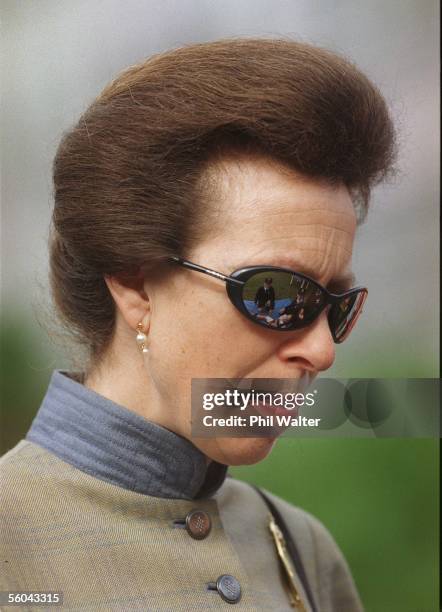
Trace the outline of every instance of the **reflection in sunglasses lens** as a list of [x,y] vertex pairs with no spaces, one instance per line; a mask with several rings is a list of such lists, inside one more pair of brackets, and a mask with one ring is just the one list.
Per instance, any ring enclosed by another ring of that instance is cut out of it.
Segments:
[[329,321],[331,329],[334,330],[334,334],[337,341],[342,341],[350,332],[365,298],[365,292],[359,292],[342,299],[339,303],[335,304],[330,311],[329,317]]
[[262,325],[275,328],[286,329],[295,329],[308,324],[310,320],[314,319],[317,312],[322,306],[324,298],[322,291],[307,279],[289,272],[279,271],[267,271],[255,274],[246,282],[243,288],[243,302],[248,312]]

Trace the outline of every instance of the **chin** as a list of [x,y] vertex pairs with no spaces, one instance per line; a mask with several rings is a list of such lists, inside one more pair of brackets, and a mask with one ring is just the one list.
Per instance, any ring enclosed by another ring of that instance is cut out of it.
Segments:
[[240,465],[249,465],[257,463],[269,455],[277,439],[277,438],[262,437],[258,438],[218,438],[214,447],[206,450],[207,455],[212,459],[224,464],[233,466]]

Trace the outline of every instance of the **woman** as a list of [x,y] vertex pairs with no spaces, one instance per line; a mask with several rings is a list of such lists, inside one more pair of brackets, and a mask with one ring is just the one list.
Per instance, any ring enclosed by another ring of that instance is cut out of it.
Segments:
[[[365,298],[365,289],[351,290],[351,255],[356,226],[367,210],[371,186],[389,172],[393,156],[393,129],[382,95],[352,64],[330,52],[304,44],[280,40],[240,39],[193,45],[156,56],[124,72],[103,91],[61,142],[54,163],[54,206],[50,250],[50,276],[53,299],[62,321],[87,351],[83,362],[70,372],[55,370],[42,405],[25,439],[2,458],[2,590],[63,591],[65,610],[221,610],[231,603],[244,610],[285,610],[356,611],[362,607],[346,561],[323,525],[311,515],[267,492],[290,554],[275,545],[276,524],[269,530],[269,508],[257,490],[226,475],[229,465],[254,464],[269,455],[276,438],[192,438],[190,423],[191,380],[195,378],[312,378],[332,365],[336,347],[349,333]],[[304,305],[303,321],[277,330],[248,313],[238,288],[255,274],[255,268],[282,267],[317,299]],[[352,308],[343,320],[339,307],[349,297]],[[345,297],[330,296],[325,287]]]

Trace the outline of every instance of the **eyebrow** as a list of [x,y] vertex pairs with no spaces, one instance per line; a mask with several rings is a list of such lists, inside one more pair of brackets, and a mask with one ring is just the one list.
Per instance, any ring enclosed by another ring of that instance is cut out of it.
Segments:
[[[273,259],[274,263],[268,265],[274,265],[278,267],[283,267],[307,276],[318,282],[317,271],[310,267],[306,264],[302,264],[291,257],[280,257]],[[327,283],[326,288],[333,292],[345,291],[353,287],[356,282],[356,278],[353,272],[349,271],[335,276]],[[250,264],[244,264],[244,268],[247,265],[252,265]]]

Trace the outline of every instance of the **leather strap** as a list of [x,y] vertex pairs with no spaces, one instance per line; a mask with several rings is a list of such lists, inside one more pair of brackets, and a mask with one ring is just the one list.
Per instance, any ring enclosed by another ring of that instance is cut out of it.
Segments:
[[311,590],[308,583],[306,573],[298,550],[287,526],[282,516],[274,504],[260,488],[252,484],[251,485],[259,494],[265,502],[273,517],[284,537],[286,544],[286,546],[292,560],[293,564],[300,579],[312,610],[314,612],[318,612],[317,608],[314,601]]

